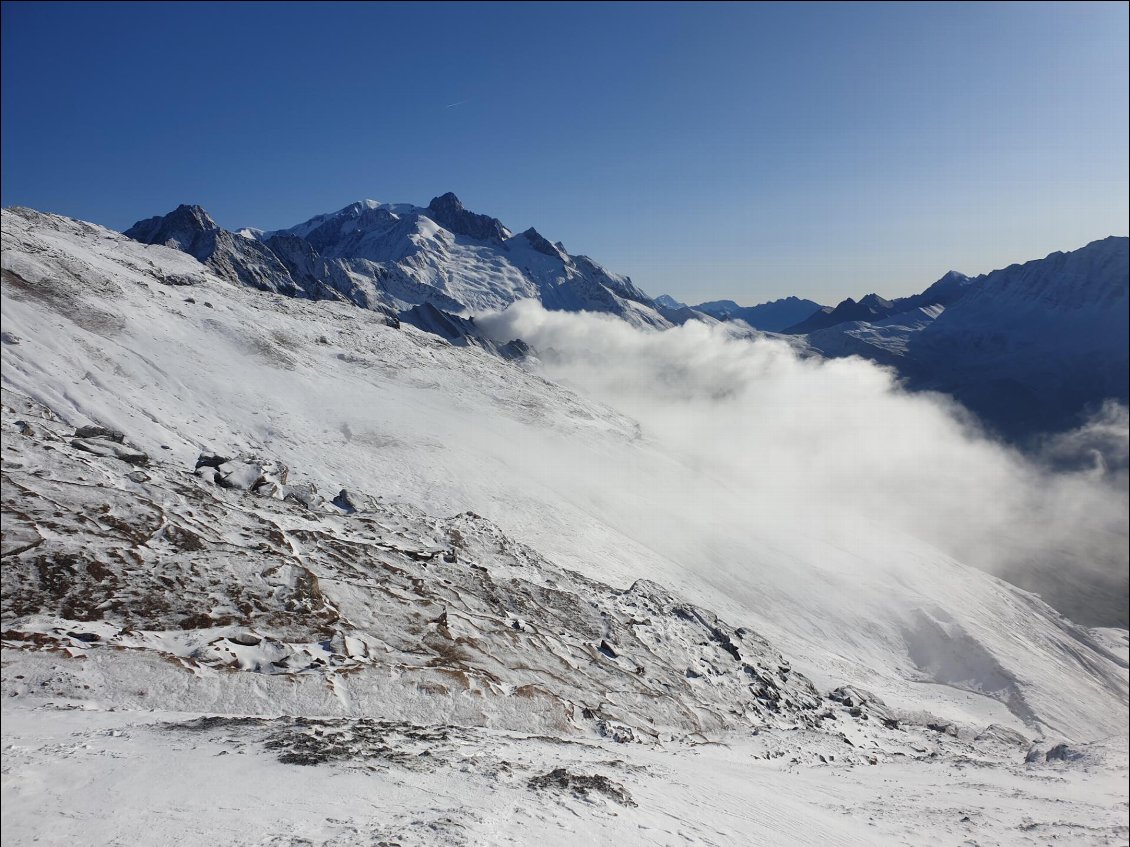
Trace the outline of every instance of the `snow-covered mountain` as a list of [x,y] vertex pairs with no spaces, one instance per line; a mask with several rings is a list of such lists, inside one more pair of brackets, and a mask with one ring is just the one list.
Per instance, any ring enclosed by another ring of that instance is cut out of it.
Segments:
[[755,329],[767,332],[781,332],[811,316],[826,307],[809,300],[792,296],[748,307],[742,307],[731,300],[710,301],[698,304],[694,309],[720,320],[741,320]]
[[222,277],[248,286],[311,299],[344,299],[362,307],[393,314],[426,304],[454,316],[503,307],[520,299],[537,298],[549,309],[612,313],[635,325],[670,327],[654,302],[627,277],[610,272],[586,256],[569,254],[560,242],[552,243],[532,228],[515,235],[497,219],[466,210],[453,193],[434,198],[427,207],[362,200],[333,213],[321,214],[291,228],[269,232],[248,228],[233,233],[220,229],[200,206],[181,206],[170,214],[138,222],[125,233],[144,243],[176,247],[207,263]]
[[[224,231],[198,206],[182,206],[167,215],[138,222],[126,234],[143,243],[168,245],[196,257],[225,279],[257,289],[311,300],[342,300],[412,324],[454,342],[494,350],[498,345],[477,330],[470,316],[533,297],[552,310],[610,313],[635,326],[663,328],[694,321],[742,321],[758,331],[793,334],[825,356],[859,355],[897,368],[912,388],[942,391],[956,397],[996,432],[1020,443],[1077,425],[1107,399],[1127,400],[1126,239],[1110,238],[1077,250],[972,278],[952,270],[918,295],[888,300],[874,293],[829,307],[793,297],[745,308],[731,301],[709,301],[692,307],[665,296],[652,300],[626,277],[609,272],[588,257],[572,255],[531,228],[516,235],[496,218],[468,211],[453,193],[434,198],[426,207],[362,201],[280,231]],[[525,349],[507,348],[502,355],[522,355]]]
[[857,301],[849,297],[834,307],[819,307],[802,320],[782,327],[781,331],[791,334],[810,333],[850,322],[874,322],[928,308],[949,306],[963,297],[975,281],[955,271],[950,271],[920,294],[888,301],[873,292]]
[[1096,412],[1105,399],[1126,402],[1128,377],[1128,268],[1130,264],[1130,238],[1110,237],[1069,252],[1061,252],[972,278],[951,271],[921,294],[888,302],[872,294],[857,302],[849,300],[788,330],[793,333],[806,333],[808,344],[826,356],[860,355],[897,368],[913,388],[942,391],[955,397],[997,431],[1017,441],[1079,425],[1086,414]]
[[[428,324],[428,332],[301,286],[255,285],[253,270],[270,260],[257,249],[283,238],[348,274],[371,262],[419,283],[441,245],[477,268],[489,249],[520,256],[521,237],[552,271],[568,254],[475,217],[439,223],[415,210],[365,205],[280,234],[217,234],[195,210],[140,225],[155,246],[94,225],[23,209],[3,211],[3,589],[6,842],[50,826],[55,841],[269,844],[458,843],[901,843],[922,830],[1015,843],[1083,833],[1097,843],[1124,837],[1127,662],[1117,634],[1078,627],[1031,594],[964,564],[873,514],[844,527],[815,513],[783,521],[771,490],[750,501],[696,457],[659,442],[630,417],[470,342],[457,348],[435,334],[470,335],[431,299],[398,302],[367,275],[375,299]],[[401,238],[424,247],[395,261],[358,257]],[[591,285],[646,310],[617,283],[586,269]],[[486,290],[460,276],[443,296]]]
[[664,308],[679,310],[678,309],[688,308],[688,304],[682,302],[677,300],[671,296],[663,293],[655,298],[655,302]]

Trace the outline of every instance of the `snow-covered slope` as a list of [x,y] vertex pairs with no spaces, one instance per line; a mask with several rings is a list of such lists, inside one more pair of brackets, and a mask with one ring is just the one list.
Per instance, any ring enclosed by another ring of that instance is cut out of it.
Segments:
[[[1080,832],[1095,840],[1124,837],[1117,815],[1124,798],[1127,664],[1109,642],[1061,617],[1036,597],[962,564],[870,515],[849,529],[813,516],[803,534],[766,499],[751,513],[728,481],[642,430],[635,420],[473,345],[463,347],[345,302],[294,297],[244,286],[178,249],[144,244],[97,226],[25,210],[3,211],[3,384],[5,844],[47,834],[58,841],[277,844],[435,843],[582,842],[691,843],[900,843],[926,824],[940,833],[977,835],[963,815],[1004,843]],[[896,799],[867,806],[888,779],[901,785]],[[771,786],[782,798],[738,812]],[[253,808],[254,825],[223,809]]]
[[[398,330],[347,304],[307,301],[254,291],[223,282],[182,252],[141,244],[98,227],[26,211],[4,212],[4,329],[20,342],[4,345],[4,386],[43,403],[71,425],[95,422],[123,430],[146,452],[191,470],[203,449],[264,454],[299,469],[324,492],[346,488],[383,494],[441,515],[473,509],[564,566],[620,587],[644,577],[762,632],[819,685],[863,683],[896,700],[926,705],[934,699],[923,680],[977,692],[974,701],[989,714],[1012,714],[1033,726],[1079,737],[1116,731],[1123,722],[1127,671],[1069,623],[1025,593],[958,564],[921,542],[885,530],[883,545],[868,544],[868,532],[845,539],[816,529],[804,539],[770,521],[746,524],[724,509],[707,525],[647,499],[646,491],[685,490],[688,496],[718,502],[718,482],[641,437],[634,422],[474,348],[458,349],[407,326]],[[163,283],[170,275],[198,280],[188,289]],[[635,481],[628,490],[610,483],[622,475]],[[929,707],[952,709],[948,695]]]
[[549,309],[604,312],[618,315],[633,324],[660,327],[670,325],[650,298],[625,277],[609,272],[588,257],[569,255],[560,243],[551,243],[532,228],[515,236],[497,219],[467,211],[453,193],[434,198],[427,207],[362,200],[333,213],[321,214],[288,229],[266,232],[248,227],[235,234],[219,229],[202,208],[183,206],[163,217],[152,218],[135,224],[126,234],[147,244],[160,244],[184,250],[214,268],[219,275],[250,286],[313,299],[345,299],[369,309],[398,312],[424,303],[454,315],[501,308],[520,299],[537,298]]

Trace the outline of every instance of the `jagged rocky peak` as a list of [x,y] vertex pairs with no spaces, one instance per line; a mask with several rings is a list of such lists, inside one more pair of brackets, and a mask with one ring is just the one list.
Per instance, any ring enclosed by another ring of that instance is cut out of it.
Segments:
[[539,233],[532,226],[521,234],[530,244],[534,250],[550,257],[564,259],[564,250],[556,245],[550,242]]
[[859,305],[873,308],[888,309],[893,305],[892,302],[874,293],[866,294],[859,302]]
[[458,197],[453,192],[448,192],[431,200],[427,208],[428,215],[437,223],[452,232],[483,241],[490,241],[500,243],[511,236],[511,232],[496,218],[472,212],[466,209]]
[[970,278],[966,275],[956,270],[950,270],[939,279],[934,285],[947,284],[952,284],[968,282]]
[[950,270],[919,295],[905,299],[907,303],[916,306],[937,304],[948,305],[963,295],[965,290],[973,281],[970,277],[955,270]]
[[687,308],[687,304],[677,300],[668,294],[662,294],[653,299],[661,307],[669,309],[680,309]]
[[160,244],[187,251],[192,243],[201,233],[218,231],[219,227],[207,212],[199,205],[182,204],[166,215],[153,217],[139,221],[124,233],[129,237],[147,244]]
[[224,230],[199,205],[182,205],[169,214],[140,221],[124,233],[140,243],[161,245],[183,251],[210,267],[217,275],[234,283],[290,296],[307,296],[302,287],[296,283],[277,256],[261,242]]
[[319,251],[340,243],[345,239],[358,234],[386,232],[399,223],[401,218],[392,207],[370,200],[366,200],[353,203],[334,214],[316,217],[304,225],[272,235],[290,235],[305,238]]

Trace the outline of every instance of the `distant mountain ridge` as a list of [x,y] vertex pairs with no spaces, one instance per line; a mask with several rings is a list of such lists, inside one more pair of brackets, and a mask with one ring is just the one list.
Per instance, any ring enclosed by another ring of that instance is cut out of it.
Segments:
[[910,388],[950,393],[1002,435],[1021,442],[1040,433],[1071,428],[1108,399],[1128,402],[1128,290],[1130,283],[1130,238],[1111,236],[1070,252],[1060,252],[973,278],[951,271],[920,294],[888,302],[872,294],[857,302],[850,299],[787,330],[792,334],[803,334],[811,348],[827,356],[859,355],[897,368]]
[[947,306],[958,301],[976,281],[956,271],[951,270],[920,294],[888,300],[874,293],[869,294],[857,301],[851,298],[847,298],[834,307],[823,307],[803,320],[781,329],[788,334],[805,334],[852,321],[876,321],[924,307]]
[[175,247],[206,263],[221,276],[242,285],[306,299],[341,299],[391,316],[427,304],[453,316],[465,317],[472,312],[503,308],[520,299],[537,298],[549,309],[604,312],[615,315],[637,326],[670,327],[656,302],[624,276],[609,271],[587,256],[569,254],[560,242],[551,242],[532,227],[516,235],[498,219],[467,210],[456,195],[449,193],[434,198],[426,207],[364,200],[282,230],[222,230],[200,206],[182,205],[169,214],[140,221],[124,233],[138,241]]
[[364,200],[279,231],[224,231],[200,206],[181,206],[169,214],[138,222],[125,234],[144,243],[169,245],[190,254],[231,282],[292,297],[342,300],[385,314],[388,321],[404,320],[455,343],[480,346],[506,356],[523,356],[525,347],[500,348],[478,330],[470,316],[533,297],[552,310],[603,312],[639,327],[662,329],[690,321],[742,321],[756,330],[798,336],[814,351],[829,357],[858,355],[896,368],[909,388],[942,391],[956,397],[998,433],[1016,442],[1076,426],[1107,399],[1127,402],[1127,238],[1110,237],[1081,248],[973,277],[951,270],[919,294],[889,300],[874,293],[830,307],[793,297],[745,308],[727,299],[690,306],[666,295],[652,299],[627,277],[612,273],[588,257],[573,255],[532,228],[515,234],[496,218],[467,210],[453,193],[434,198],[426,207]]
[[767,332],[780,332],[812,315],[825,307],[813,301],[792,296],[749,307],[742,307],[731,300],[712,301],[698,304],[694,309],[722,321],[741,320],[755,329]]

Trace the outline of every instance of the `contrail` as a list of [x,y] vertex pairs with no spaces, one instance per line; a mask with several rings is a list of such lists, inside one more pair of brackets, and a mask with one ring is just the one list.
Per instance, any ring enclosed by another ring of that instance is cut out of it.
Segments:
[[469,101],[467,100],[461,100],[453,103],[447,104],[445,108],[449,109],[454,108]]

